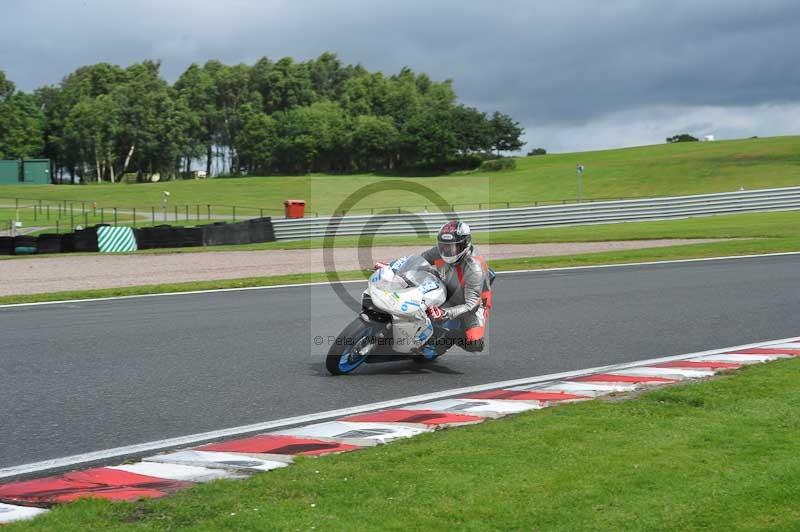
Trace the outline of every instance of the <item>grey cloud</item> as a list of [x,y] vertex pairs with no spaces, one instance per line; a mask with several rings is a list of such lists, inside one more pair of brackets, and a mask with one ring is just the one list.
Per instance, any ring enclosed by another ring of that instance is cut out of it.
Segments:
[[[146,58],[161,58],[165,77],[173,80],[190,63],[215,58],[228,62],[252,62],[260,56],[310,58],[328,50],[336,52],[344,62],[362,63],[368,68],[394,72],[406,65],[439,79],[452,78],[463,101],[487,111],[498,109],[511,114],[532,131],[578,130],[616,115],[646,121],[647,108],[698,109],[733,107],[739,112],[762,105],[800,102],[800,72],[794,55],[800,47],[800,3],[793,0],[721,0],[664,2],[633,0],[535,2],[512,0],[494,2],[353,0],[325,1],[209,1],[129,0],[123,3],[97,0],[18,1],[4,2],[17,23],[0,33],[0,67],[25,90],[56,81],[79,65],[104,61],[126,64]],[[714,120],[730,120],[732,115],[714,114]]]

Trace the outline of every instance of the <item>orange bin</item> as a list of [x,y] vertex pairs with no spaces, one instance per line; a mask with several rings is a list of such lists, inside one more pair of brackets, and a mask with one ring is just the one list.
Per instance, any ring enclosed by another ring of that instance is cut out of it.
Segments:
[[303,218],[306,202],[303,200],[295,200],[289,199],[284,201],[285,211],[285,218]]

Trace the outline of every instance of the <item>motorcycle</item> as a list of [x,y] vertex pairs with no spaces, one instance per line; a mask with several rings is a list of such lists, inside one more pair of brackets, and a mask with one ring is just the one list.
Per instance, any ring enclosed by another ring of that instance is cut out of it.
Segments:
[[448,320],[434,324],[426,313],[427,308],[444,304],[447,299],[446,287],[440,278],[436,269],[421,256],[404,256],[377,270],[370,276],[367,287],[362,296],[362,311],[333,341],[326,358],[326,367],[332,375],[341,375],[350,373],[363,364],[401,360],[411,360],[418,363],[426,363],[444,354],[446,343],[441,341],[458,337],[462,326],[460,320]]

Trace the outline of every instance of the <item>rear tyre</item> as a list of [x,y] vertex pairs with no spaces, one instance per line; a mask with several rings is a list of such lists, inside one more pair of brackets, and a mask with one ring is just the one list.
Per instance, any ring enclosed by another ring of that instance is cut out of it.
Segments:
[[329,350],[326,359],[326,369],[333,375],[343,375],[352,372],[366,360],[375,345],[373,341],[374,327],[357,318],[346,327],[338,336],[336,340]]

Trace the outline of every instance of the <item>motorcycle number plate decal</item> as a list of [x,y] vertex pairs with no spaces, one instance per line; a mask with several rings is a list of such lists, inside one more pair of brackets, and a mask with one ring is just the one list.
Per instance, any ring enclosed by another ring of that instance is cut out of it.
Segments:
[[423,293],[426,293],[437,289],[438,285],[435,281],[429,280],[419,286],[419,290]]

